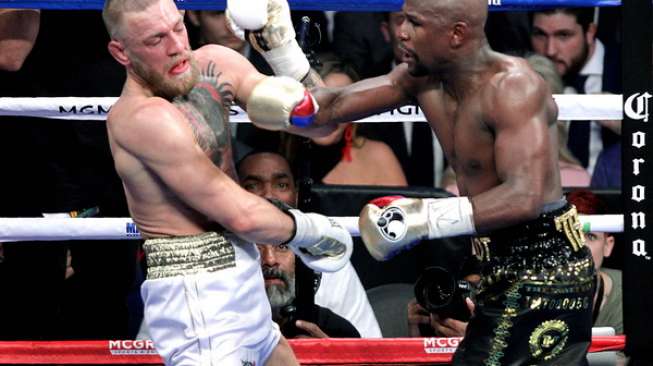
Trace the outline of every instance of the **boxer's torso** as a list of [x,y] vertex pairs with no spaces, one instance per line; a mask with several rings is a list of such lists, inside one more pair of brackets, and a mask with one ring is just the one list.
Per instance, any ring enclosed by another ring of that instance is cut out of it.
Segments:
[[[490,190],[503,182],[496,165],[497,157],[496,127],[492,117],[495,108],[493,100],[502,96],[496,94],[496,81],[502,73],[521,72],[533,72],[520,70],[522,66],[506,61],[498,65],[493,65],[481,74],[481,79],[476,81],[464,94],[455,96],[444,90],[441,83],[433,81],[428,87],[423,87],[417,95],[418,102],[427,120],[435,132],[447,159],[455,171],[458,186],[461,195],[474,196]],[[538,128],[550,139],[551,143],[547,153],[546,168],[550,172],[545,175],[552,180],[545,185],[552,188],[546,194],[545,202],[553,202],[561,197],[560,186],[553,181],[558,176],[556,134],[555,123],[548,125],[542,124]],[[519,109],[513,112],[519,114]]]
[[[145,237],[192,235],[216,229],[216,225],[181,201],[162,181],[135,156],[131,156],[119,143],[115,143],[109,127],[109,134],[116,168],[123,181],[131,216],[137,224],[141,234]],[[234,92],[228,77],[214,62],[207,60],[200,54],[196,53],[200,75],[197,83],[187,95],[176,97],[170,103],[180,112],[183,119],[191,128],[195,142],[213,163],[233,179],[237,179],[232,156],[231,137],[229,122],[229,108],[234,100]],[[129,119],[130,114],[135,112],[140,104],[146,103],[147,97],[124,97],[125,92],[121,98],[122,105],[116,105],[110,116],[112,120]]]

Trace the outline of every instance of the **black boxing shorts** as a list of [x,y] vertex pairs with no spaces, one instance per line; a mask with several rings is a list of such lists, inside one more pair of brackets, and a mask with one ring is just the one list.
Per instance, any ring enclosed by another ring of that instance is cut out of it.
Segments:
[[489,236],[474,238],[474,252],[481,263],[481,283],[476,299],[475,315],[469,322],[466,333],[453,358],[453,365],[495,366],[532,365],[562,365],[566,366],[587,365],[586,355],[591,343],[592,309],[595,279],[595,270],[590,250],[584,243],[584,237],[575,207],[561,200],[556,208],[542,214],[535,220],[492,232]]

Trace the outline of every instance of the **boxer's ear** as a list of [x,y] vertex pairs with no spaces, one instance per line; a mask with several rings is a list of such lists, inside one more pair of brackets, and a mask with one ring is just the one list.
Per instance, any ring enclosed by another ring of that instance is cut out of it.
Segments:
[[131,63],[125,51],[124,45],[119,41],[115,40],[111,40],[108,45],[108,50],[111,55],[122,65],[126,66]]

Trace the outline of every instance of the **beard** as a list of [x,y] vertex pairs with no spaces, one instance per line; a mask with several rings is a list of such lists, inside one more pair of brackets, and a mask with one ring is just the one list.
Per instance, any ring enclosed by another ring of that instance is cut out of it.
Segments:
[[571,59],[568,67],[565,72],[563,79],[567,85],[572,80],[576,77],[581,70],[588,59],[589,50],[589,46],[587,42],[583,42],[582,45],[581,51],[575,58]]
[[425,66],[416,59],[412,66],[408,70],[409,74],[414,77],[422,77],[427,76],[431,73],[430,72],[426,66]]
[[[161,97],[165,99],[171,100],[175,97],[188,94],[192,89],[199,79],[199,69],[195,58],[191,55],[189,59],[190,68],[185,73],[172,77],[168,77],[164,74],[155,71],[145,63],[140,61],[138,58],[133,58],[132,63],[133,69],[135,74],[147,83],[147,85],[154,95]],[[164,69],[168,70],[179,62],[179,57],[166,64]]]
[[428,76],[430,72],[429,68],[424,65],[416,54],[411,53],[412,60],[408,63],[408,72],[411,76],[415,77],[419,77]]
[[292,303],[295,298],[295,280],[294,276],[291,276],[277,268],[273,267],[267,267],[262,270],[264,278],[272,277],[280,279],[285,285],[274,285],[266,286],[266,292],[271,306],[274,311]]

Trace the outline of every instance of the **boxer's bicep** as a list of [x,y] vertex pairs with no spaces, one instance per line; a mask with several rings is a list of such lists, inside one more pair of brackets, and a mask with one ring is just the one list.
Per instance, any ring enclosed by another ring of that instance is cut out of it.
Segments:
[[548,173],[547,165],[550,161],[550,150],[556,148],[550,138],[549,127],[545,90],[537,80],[527,75],[519,75],[504,81],[499,86],[502,93],[498,93],[494,103],[494,115],[492,119],[494,123],[495,139],[494,149],[497,170],[499,177],[503,180],[518,180],[523,183],[518,186],[529,187],[530,191],[535,190],[546,181],[543,175]]
[[[475,198],[475,219],[480,226],[490,228],[497,224],[529,219],[537,216],[551,188],[554,177],[558,174],[554,151],[557,147],[550,133],[550,114],[547,105],[547,93],[548,89],[542,85],[543,81],[530,75],[515,75],[500,83],[488,110],[491,110],[489,123],[494,133],[494,159],[496,174],[501,184]],[[518,202],[519,204],[506,205],[505,202]]]
[[255,85],[266,76],[258,72],[248,59],[233,49],[213,44],[209,44],[196,51],[201,64],[214,64],[215,68],[214,72],[221,74],[221,79],[230,84],[235,96],[235,102],[242,107],[244,107]]

